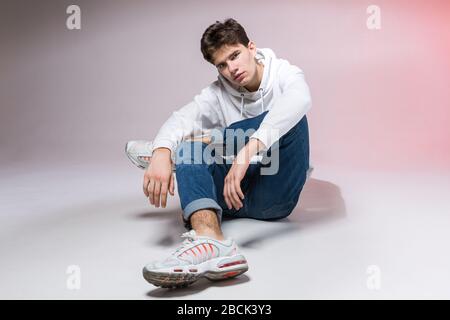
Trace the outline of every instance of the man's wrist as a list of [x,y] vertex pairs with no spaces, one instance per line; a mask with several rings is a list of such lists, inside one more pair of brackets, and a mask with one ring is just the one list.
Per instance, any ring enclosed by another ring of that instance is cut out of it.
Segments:
[[241,149],[236,158],[236,162],[239,164],[249,164],[252,157],[257,154],[259,150],[261,150],[265,147],[263,143],[258,139],[254,138],[251,138],[247,144]]
[[170,157],[171,153],[171,150],[169,148],[163,147],[159,147],[155,149],[154,149],[152,153],[152,156],[156,153],[168,154]]
[[262,150],[265,150],[266,148],[265,144],[260,140],[257,138],[250,138],[249,141],[250,147],[253,154],[254,155]]

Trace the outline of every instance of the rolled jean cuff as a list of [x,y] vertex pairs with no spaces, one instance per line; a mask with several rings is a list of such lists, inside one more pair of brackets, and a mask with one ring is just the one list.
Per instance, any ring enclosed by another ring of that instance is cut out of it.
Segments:
[[216,201],[210,198],[200,198],[189,203],[185,208],[183,214],[183,218],[185,222],[190,222],[190,216],[196,211],[203,209],[215,209],[218,219],[219,223],[219,227],[221,225],[222,215],[222,208],[218,205]]

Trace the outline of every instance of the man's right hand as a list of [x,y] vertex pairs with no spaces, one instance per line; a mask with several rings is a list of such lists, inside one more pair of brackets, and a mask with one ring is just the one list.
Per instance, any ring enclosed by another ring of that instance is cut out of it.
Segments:
[[153,152],[150,164],[146,170],[144,176],[143,189],[144,193],[149,199],[150,203],[156,207],[159,207],[160,203],[163,208],[166,207],[168,191],[173,197],[174,193],[174,179],[172,169],[171,151],[166,148],[158,148]]

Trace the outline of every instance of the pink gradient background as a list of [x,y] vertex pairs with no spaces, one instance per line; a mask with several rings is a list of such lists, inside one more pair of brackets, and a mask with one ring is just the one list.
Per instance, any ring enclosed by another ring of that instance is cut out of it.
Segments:
[[[450,80],[450,1],[338,1],[316,1],[160,1],[44,1],[31,5],[29,1],[4,1],[0,13],[0,42],[2,46],[0,64],[0,122],[1,164],[6,165],[19,161],[50,163],[69,159],[81,162],[124,161],[123,146],[128,139],[152,139],[163,122],[172,112],[191,100],[193,96],[216,78],[216,70],[202,59],[199,47],[199,40],[204,29],[216,20],[232,16],[239,21],[259,47],[270,47],[278,55],[303,69],[312,92],[313,108],[309,115],[311,144],[311,160],[314,165],[373,170],[448,170],[450,166],[450,94],[448,88]],[[82,31],[70,31],[65,28],[66,7],[73,3],[80,5],[82,12]],[[381,30],[368,30],[366,26],[366,8],[373,3],[381,8]]]

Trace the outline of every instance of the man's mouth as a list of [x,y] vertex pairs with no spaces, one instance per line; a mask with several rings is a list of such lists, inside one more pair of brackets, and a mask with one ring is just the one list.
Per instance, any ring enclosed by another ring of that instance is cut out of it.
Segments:
[[237,80],[245,73],[243,72],[239,73],[234,79],[235,80]]

